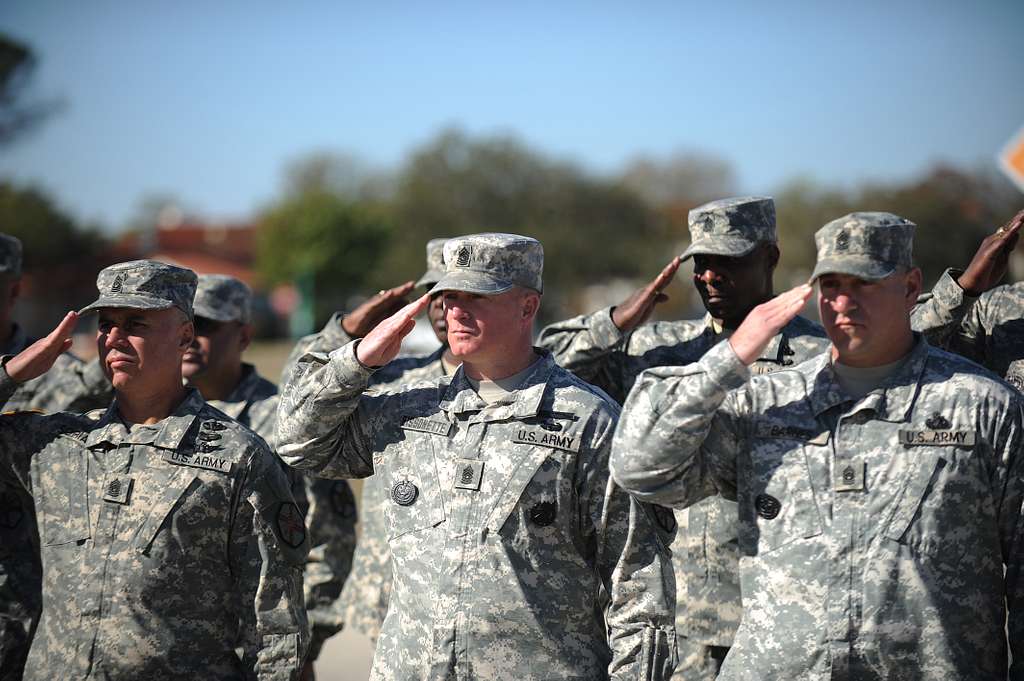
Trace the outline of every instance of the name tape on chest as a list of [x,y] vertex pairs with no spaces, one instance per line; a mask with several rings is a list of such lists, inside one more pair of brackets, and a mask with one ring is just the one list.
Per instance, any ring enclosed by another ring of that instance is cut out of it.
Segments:
[[196,453],[182,453],[177,451],[165,453],[162,457],[164,461],[175,465],[179,465],[215,471],[223,473],[230,473],[233,465],[229,459],[210,454]]
[[904,445],[911,446],[974,446],[977,441],[977,431],[937,430],[899,430],[899,442]]
[[415,417],[402,424],[402,429],[428,433],[447,437],[451,431],[452,423],[444,420],[419,417]]
[[541,428],[518,428],[512,440],[513,443],[548,447],[578,454],[581,446],[581,437],[577,435],[568,435],[558,432],[548,431]]
[[816,445],[822,445],[827,444],[830,435],[829,431],[817,432],[813,430],[791,425],[768,423],[758,423],[756,430],[756,437],[763,438],[796,440]]

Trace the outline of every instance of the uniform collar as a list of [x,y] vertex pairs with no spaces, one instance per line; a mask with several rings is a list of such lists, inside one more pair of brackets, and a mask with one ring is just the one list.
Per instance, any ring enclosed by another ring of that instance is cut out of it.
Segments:
[[242,363],[242,377],[236,386],[225,400],[214,400],[209,403],[232,418],[237,420],[253,400],[257,389],[260,385],[261,379],[254,366],[248,363]]
[[116,397],[85,440],[85,445],[90,448],[106,444],[114,447],[123,443],[146,444],[165,449],[177,449],[185,435],[206,403],[197,389],[189,388],[185,397],[172,414],[157,423],[146,426],[138,425],[130,432],[119,417]]
[[511,402],[499,405],[487,405],[474,390],[465,375],[463,366],[459,367],[442,395],[439,406],[453,421],[455,416],[462,413],[483,411],[480,420],[492,421],[535,417],[540,410],[549,376],[557,365],[549,351],[534,347],[534,351],[540,356],[524,379],[521,388],[515,392]]
[[[920,334],[915,333],[915,344],[903,365],[880,385],[854,403],[848,413],[852,414],[864,410],[871,410],[882,420],[896,423],[908,421],[920,390],[921,379],[931,348]],[[854,398],[843,390],[832,367],[830,345],[827,351],[808,363],[808,372],[813,378],[813,385],[809,398],[816,415],[820,415],[824,412],[841,404],[854,402]]]

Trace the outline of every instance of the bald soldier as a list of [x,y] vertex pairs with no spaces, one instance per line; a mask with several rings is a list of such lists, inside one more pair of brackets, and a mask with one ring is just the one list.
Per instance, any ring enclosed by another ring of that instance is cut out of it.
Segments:
[[[42,604],[42,571],[35,514],[31,498],[17,485],[6,484],[0,479],[0,680],[20,679]],[[89,410],[110,404],[110,383],[69,353],[62,353],[55,359],[53,368],[43,376],[21,383],[2,407],[6,410],[39,410],[48,412],[64,410]],[[13,311],[21,290],[22,266],[22,243],[15,237],[0,233],[0,356],[20,353],[33,341],[14,320]]]
[[[27,679],[284,679],[297,678],[307,641],[300,572],[308,549],[304,526],[282,470],[262,439],[204,402],[199,392],[182,386],[181,361],[193,338],[192,303],[197,277],[189,270],[153,261],[132,261],[105,268],[97,277],[98,299],[81,312],[98,314],[97,350],[116,395],[110,408],[84,415],[19,413],[0,417],[0,478],[32,494],[39,522],[43,562],[43,611],[25,670]],[[4,356],[0,373],[0,399],[8,397],[17,384],[40,376],[68,346],[78,315],[70,312],[51,334],[13,357]],[[241,660],[234,650],[237,641],[246,642]]]
[[913,223],[889,213],[854,213],[826,224],[816,235],[818,307],[832,345],[829,352],[797,366],[760,377],[748,369],[779,329],[797,314],[813,290],[802,285],[754,309],[736,332],[693,365],[644,371],[625,404],[613,446],[612,477],[640,499],[685,508],[717,492],[738,500],[744,616],[720,679],[824,679],[962,681],[1005,681],[1008,677],[1006,623],[1014,662],[1008,678],[1024,679],[1024,589],[1019,574],[1024,543],[1021,397],[994,375],[968,360],[932,347],[910,328],[910,313],[921,289],[921,273],[911,262]]
[[[691,245],[653,281],[617,306],[548,326],[542,332],[538,344],[551,350],[559,364],[623,402],[642,370],[658,366],[683,366],[697,361],[715,345],[732,334],[754,307],[774,297],[773,274],[780,256],[777,240],[774,201],[766,197],[739,197],[714,201],[691,210],[688,217]],[[679,664],[673,677],[677,681],[713,680],[733,640],[742,615],[737,540],[737,508],[735,502],[716,494],[676,513],[680,528],[672,551],[677,583],[676,631],[679,638]],[[824,351],[829,346],[823,328],[797,315],[780,329],[752,366],[753,373],[765,374],[798,364]],[[707,311],[704,319],[646,322],[657,303],[667,298],[662,291],[670,283],[682,261],[693,258],[692,281]]]
[[[390,607],[377,645],[371,676],[375,681],[470,679],[533,681],[543,679],[667,679],[673,664],[672,614],[674,599],[670,561],[650,510],[610,483],[606,456],[618,409],[609,398],[558,367],[549,354],[532,348],[532,326],[541,300],[543,252],[537,240],[509,234],[479,234],[449,240],[444,246],[445,276],[430,291],[443,293],[450,349],[463,363],[453,376],[409,384],[396,392],[366,390],[373,371],[391,361],[429,299],[427,294],[375,327],[365,338],[327,354],[305,354],[284,387],[278,421],[279,452],[287,462],[322,475],[345,477],[379,476],[392,501],[386,511],[394,578]],[[602,584],[610,599],[605,610],[600,607]]]
[[[204,274],[199,276],[194,302],[195,338],[183,357],[182,370],[186,384],[198,389],[207,403],[253,430],[273,446],[278,398],[277,386],[259,375],[254,366],[241,360],[252,339],[253,329],[251,322],[252,292],[244,282],[228,275]],[[287,468],[293,494],[309,530],[311,551],[305,567],[303,585],[311,636],[305,678],[313,678],[312,666],[326,640],[341,630],[342,624],[337,605],[343,585],[351,569],[355,543],[356,504],[347,481],[315,479]]]

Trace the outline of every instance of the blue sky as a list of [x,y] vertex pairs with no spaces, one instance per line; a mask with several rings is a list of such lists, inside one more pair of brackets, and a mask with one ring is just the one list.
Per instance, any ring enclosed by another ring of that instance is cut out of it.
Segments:
[[193,209],[214,219],[243,219],[276,196],[285,162],[317,149],[346,150],[381,168],[392,167],[445,126],[458,125],[473,134],[512,132],[532,146],[600,173],[612,173],[637,154],[666,155],[677,149],[703,150],[733,162],[742,192],[770,192],[795,175],[834,185],[910,177],[938,159],[969,165],[985,164],[1024,122],[1024,2],[775,2],[771,3],[605,2],[431,3],[199,2],[4,0],[0,5],[0,29],[30,44],[41,56],[33,93],[65,98],[67,110],[0,155],[0,177],[41,184],[74,216],[120,227],[145,194],[172,193]]

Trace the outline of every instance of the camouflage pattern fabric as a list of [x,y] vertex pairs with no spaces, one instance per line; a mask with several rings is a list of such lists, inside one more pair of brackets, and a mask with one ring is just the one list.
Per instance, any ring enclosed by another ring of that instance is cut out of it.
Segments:
[[426,258],[427,268],[423,275],[415,282],[415,287],[434,286],[442,277],[445,270],[443,251],[444,245],[449,239],[448,237],[430,239],[426,246]]
[[[311,632],[308,659],[316,659],[325,641],[340,631],[343,625],[337,605],[343,586],[351,570],[356,542],[357,515],[354,496],[348,483],[342,480],[322,480],[303,475],[294,469],[281,465],[290,482],[290,487],[309,532],[310,551],[306,562],[303,581],[304,600]],[[207,403],[253,430],[273,446],[279,392],[274,384],[260,376],[252,365],[243,362],[243,378],[226,400],[211,400]]]
[[857,401],[843,393],[827,353],[791,368],[754,378],[725,341],[692,366],[653,368],[642,374],[627,401],[615,437],[611,462],[613,478],[642,500],[685,508],[717,492],[738,500],[744,617],[722,669],[720,679],[920,679],[930,681],[1007,680],[1006,622],[1016,664],[1008,678],[1024,678],[1024,590],[1019,576],[1024,547],[1021,397],[979,366],[931,346],[920,337],[903,366],[880,386]]
[[777,243],[774,200],[768,197],[738,197],[714,201],[699,206],[688,213],[688,227],[691,237],[691,244],[681,255],[683,261],[697,254],[705,254],[732,257],[741,257],[749,253],[760,243]]
[[890,276],[900,268],[912,268],[912,240],[916,225],[902,217],[886,212],[855,212],[829,222],[815,233],[817,260],[811,279],[830,273],[851,275],[867,280],[878,280]]
[[[738,508],[734,502],[715,495],[674,513],[680,527],[672,551],[677,586],[676,631],[680,638],[680,657],[673,679],[684,681],[714,678],[717,667],[709,663],[709,646],[727,647],[732,643],[742,615],[736,521]],[[538,344],[551,350],[558,364],[600,388],[622,403],[643,370],[659,366],[684,366],[697,361],[721,339],[712,326],[710,314],[702,320],[661,321],[643,325],[625,334],[612,323],[610,308],[548,326],[542,331]],[[754,373],[765,374],[797,364],[824,351],[830,345],[821,326],[797,316],[776,336],[752,367]]]
[[[325,476],[364,477],[376,472],[392,500],[385,512],[394,574],[390,606],[377,646],[370,679],[396,681],[431,679],[539,680],[666,679],[674,666],[673,581],[666,547],[673,523],[654,508],[641,505],[609,482],[606,456],[618,408],[602,395],[556,366],[548,354],[535,363],[511,401],[486,407],[460,369],[453,377],[408,385],[401,392],[364,391],[372,372],[357,362],[353,343],[329,354],[305,354],[284,387],[278,421],[279,454],[288,462]],[[602,583],[610,597],[605,618],[598,607]]]
[[85,314],[103,308],[125,308],[158,310],[178,307],[191,318],[193,314],[193,303],[198,277],[192,270],[152,260],[137,260],[114,264],[100,271],[97,277],[97,287],[99,294],[97,300],[80,310],[78,314]]
[[217,274],[199,274],[193,305],[195,316],[222,322],[236,321],[245,324],[251,322],[251,306],[252,292],[246,284],[233,276]]
[[[31,497],[18,486],[0,481],[0,679],[20,679],[33,633],[42,607],[42,572],[34,506]],[[19,385],[3,407],[7,411],[39,410],[44,412],[67,411],[85,411],[106,406],[112,400],[112,388],[101,371],[98,381],[90,366],[66,353],[59,356],[51,370],[42,376]],[[13,355],[19,353],[33,341],[15,324],[14,332],[0,354]]]
[[961,272],[946,270],[931,292],[920,299],[911,316],[913,328],[923,333],[930,343],[969,358],[1001,376],[1018,390],[1024,392],[1024,282],[997,287],[977,297],[966,294],[956,281]]
[[[43,611],[26,667],[27,680],[102,678],[112,681],[141,679],[296,679],[306,647],[306,624],[301,591],[301,571],[308,548],[305,528],[280,466],[261,439],[206,403],[192,390],[173,414],[156,424],[127,429],[118,416],[117,405],[86,415],[21,413],[0,417],[0,478],[34,495],[43,561]],[[4,370],[0,374],[0,398],[7,398],[16,387]],[[245,642],[243,660],[233,650],[237,641]]]
[[0,233],[0,274],[15,277],[20,277],[22,273],[22,259],[23,249],[20,239],[11,235]]
[[433,293],[454,290],[485,295],[497,295],[518,286],[543,292],[543,248],[540,242],[533,238],[503,233],[483,233],[448,239],[443,246],[444,274],[429,292]]

